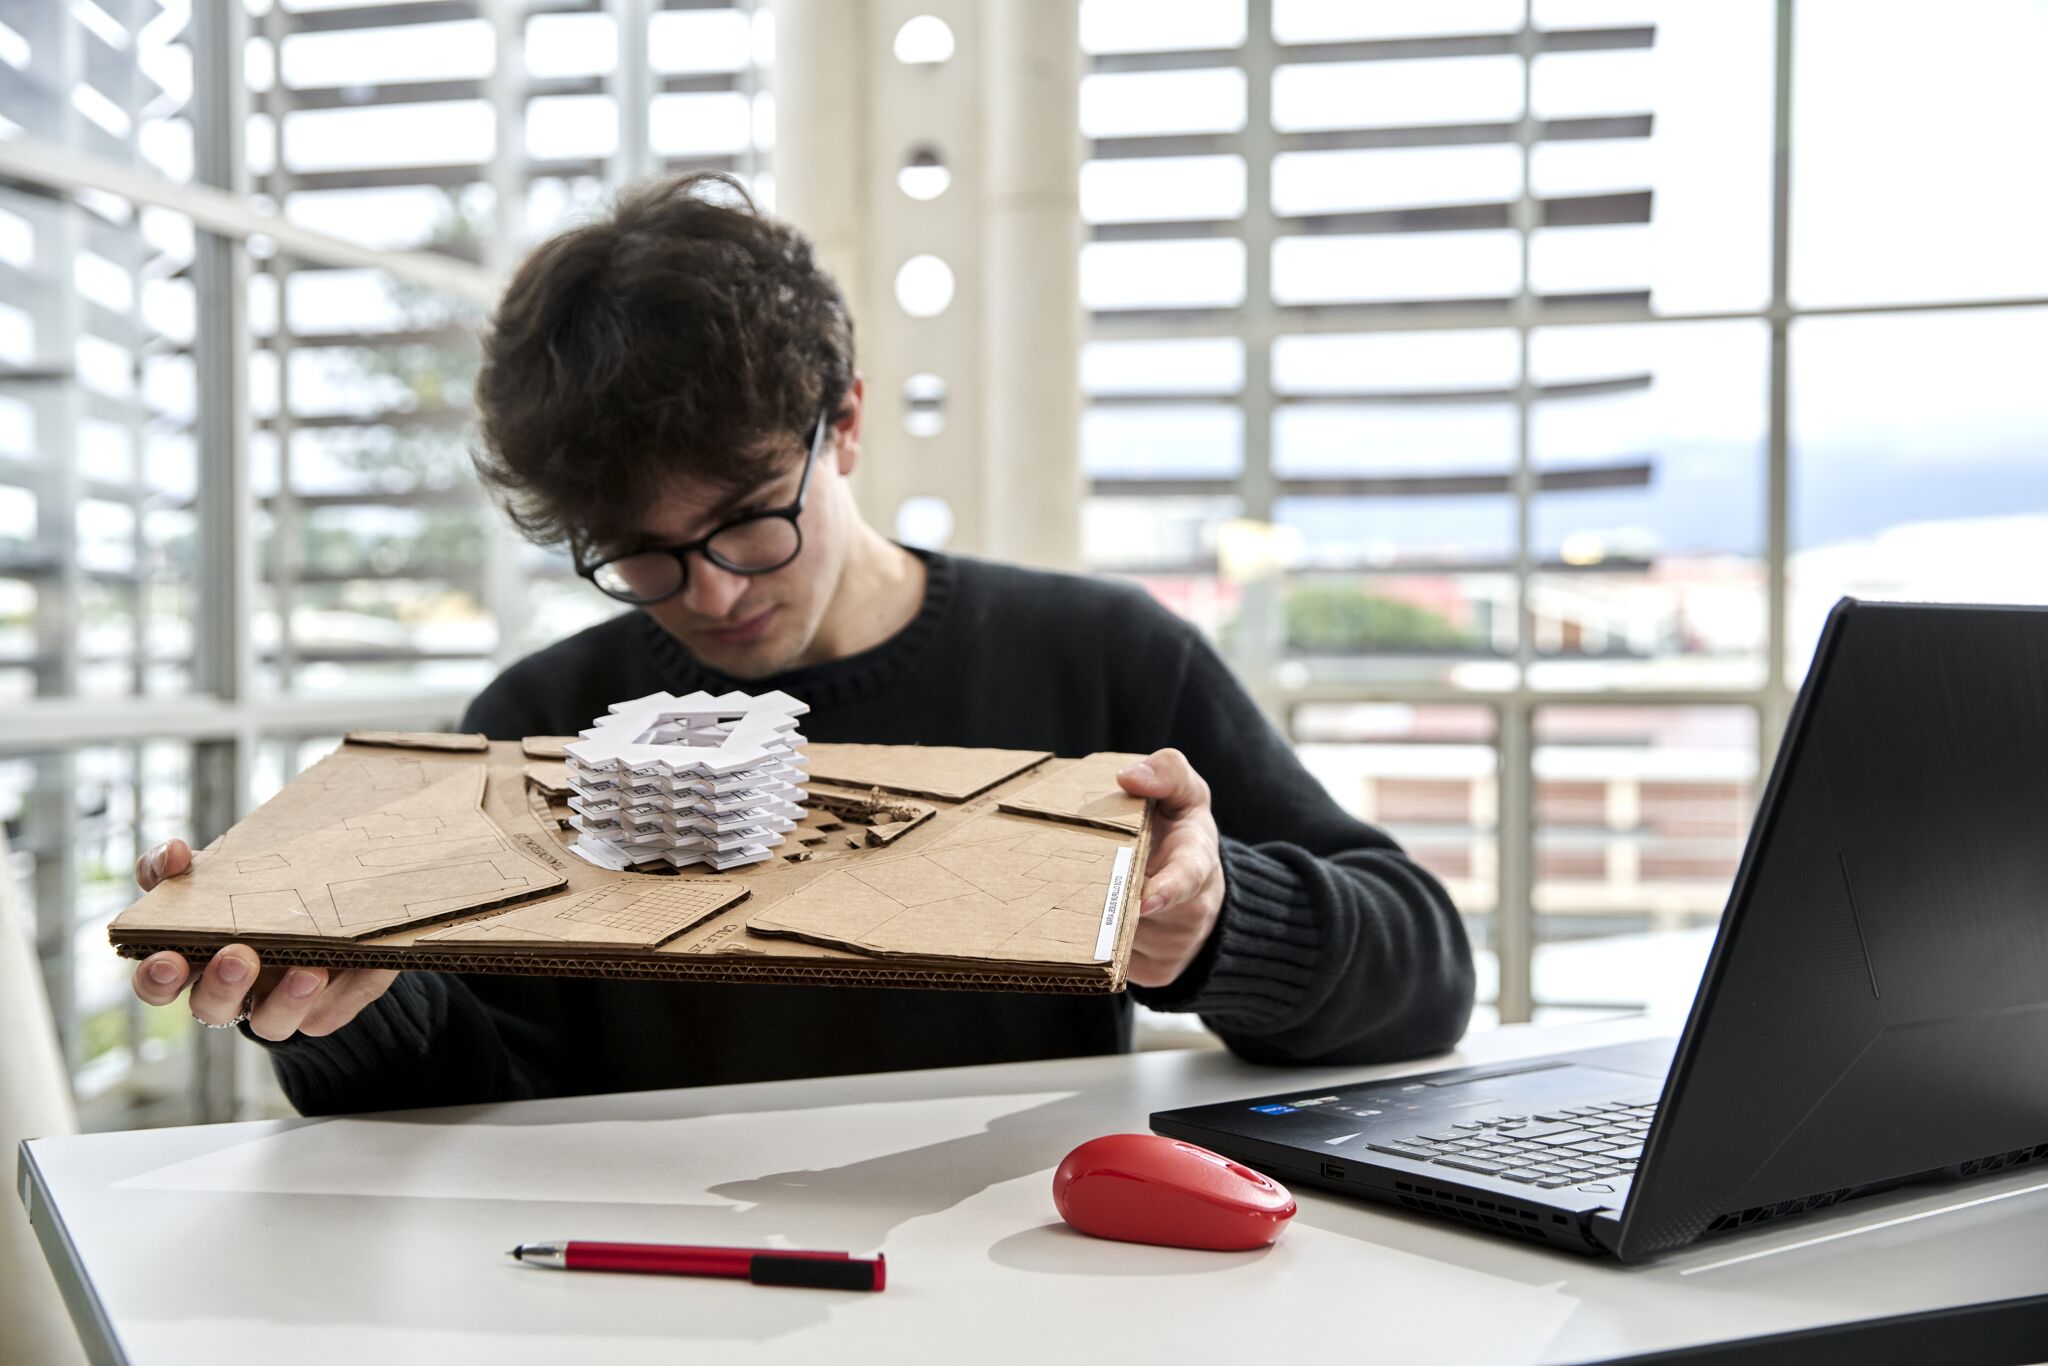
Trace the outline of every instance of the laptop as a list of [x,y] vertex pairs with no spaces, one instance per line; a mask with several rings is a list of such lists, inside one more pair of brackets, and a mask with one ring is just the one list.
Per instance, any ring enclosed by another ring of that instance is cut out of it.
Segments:
[[1370,1199],[1523,1242],[1633,1262],[1709,1236],[1813,1211],[1916,1181],[1962,1179],[2048,1160],[2048,608],[1882,604],[1845,599],[1831,612],[1780,748],[1688,1020],[1679,1038],[1277,1094],[1153,1114],[1152,1127],[1302,1185]]

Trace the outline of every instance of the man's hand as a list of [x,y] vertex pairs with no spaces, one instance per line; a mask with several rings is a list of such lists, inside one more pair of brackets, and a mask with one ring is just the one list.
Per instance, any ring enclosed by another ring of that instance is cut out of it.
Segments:
[[1156,800],[1151,850],[1129,972],[1130,980],[1140,986],[1161,987],[1174,982],[1190,964],[1215,927],[1224,900],[1225,882],[1220,859],[1220,837],[1210,809],[1210,789],[1179,750],[1167,747],[1120,772],[1118,782],[1126,793]]
[[[144,1002],[157,1007],[171,1003],[190,985],[189,1009],[196,1018],[211,1025],[228,1025],[240,1018],[246,1001],[250,1029],[261,1038],[279,1042],[297,1033],[322,1037],[340,1028],[389,989],[398,974],[392,970],[362,969],[331,972],[321,967],[264,968],[254,949],[237,943],[219,949],[196,975],[185,957],[173,951],[157,952],[137,965],[133,980],[134,993]],[[136,882],[146,893],[164,878],[184,874],[192,865],[192,851],[183,840],[172,840],[151,850],[136,862]]]

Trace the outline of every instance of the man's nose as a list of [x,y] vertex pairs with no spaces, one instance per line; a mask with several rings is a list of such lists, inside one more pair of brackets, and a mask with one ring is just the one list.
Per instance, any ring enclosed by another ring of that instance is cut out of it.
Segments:
[[684,605],[697,617],[721,621],[745,592],[748,584],[748,577],[721,568],[700,555],[692,555],[688,572],[688,581],[683,594]]

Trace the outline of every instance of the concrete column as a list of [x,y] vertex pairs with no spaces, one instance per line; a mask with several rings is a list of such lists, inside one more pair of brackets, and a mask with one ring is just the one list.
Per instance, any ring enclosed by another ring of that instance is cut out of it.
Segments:
[[[1078,298],[1079,49],[1075,8],[1020,0],[776,0],[777,191],[779,212],[810,235],[849,297],[868,394],[868,428],[855,493],[865,517],[887,534],[897,533],[899,510],[912,498],[942,499],[951,515],[950,549],[1060,567],[1078,566],[1080,501],[1078,352],[1082,335]],[[897,272],[918,255],[938,257],[952,274],[954,293],[934,316],[911,316],[897,302]],[[894,42],[905,24],[924,15],[943,20],[954,42],[944,60],[899,61]],[[906,383],[914,376],[935,376],[943,385],[942,424],[907,425]],[[951,181],[937,197],[915,198],[899,187],[898,172],[913,158],[943,166]]]
[[803,230],[815,244],[820,262],[845,292],[856,323],[856,345],[860,348],[870,305],[864,289],[869,262],[867,109],[869,0],[775,0],[776,46],[774,77],[776,138],[774,153],[777,213]]
[[[976,0],[869,0],[867,169],[869,237],[865,360],[871,414],[865,467],[857,486],[865,515],[886,534],[899,534],[899,513],[912,497],[943,501],[952,519],[944,549],[987,554],[986,526],[991,514],[984,481],[983,408],[987,371],[982,352],[983,277],[981,132],[985,107],[981,33],[983,6]],[[916,257],[936,257],[950,273],[953,293],[943,309],[931,316],[914,316],[903,307],[897,288],[899,270]],[[926,15],[941,21],[952,35],[952,53],[943,60],[904,62],[896,53],[896,39],[907,23]],[[934,199],[915,199],[900,188],[899,170],[919,148],[934,151],[951,174],[950,185]],[[906,424],[906,385],[914,375],[934,375],[945,387],[942,425],[913,432]]]
[[992,556],[1063,570],[1080,567],[1079,351],[1083,328],[1078,293],[1080,134],[1077,126],[1080,61],[1077,6],[1022,0],[987,0],[982,15],[982,368],[985,549]]

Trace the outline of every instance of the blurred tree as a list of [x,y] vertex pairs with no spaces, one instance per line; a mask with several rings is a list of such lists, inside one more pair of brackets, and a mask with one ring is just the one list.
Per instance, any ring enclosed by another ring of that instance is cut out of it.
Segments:
[[1350,587],[1330,585],[1297,586],[1288,596],[1285,608],[1286,645],[1291,649],[1309,653],[1344,654],[1377,651],[1428,651],[1476,648],[1484,642],[1439,613],[1409,602],[1372,595]]

